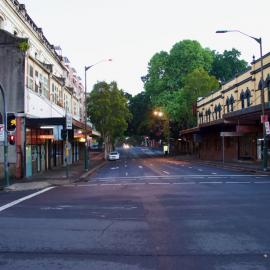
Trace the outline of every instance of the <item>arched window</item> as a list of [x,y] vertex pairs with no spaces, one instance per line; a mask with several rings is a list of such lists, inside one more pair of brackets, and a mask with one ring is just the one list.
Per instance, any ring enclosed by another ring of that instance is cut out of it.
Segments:
[[227,97],[226,102],[227,114],[229,111],[230,100],[229,97]]
[[217,107],[218,117],[221,118],[221,110],[222,108],[220,102]]
[[250,100],[251,96],[251,91],[247,88],[245,92],[245,97],[247,100],[247,106],[248,108],[251,104]]
[[232,94],[230,98],[230,102],[231,112],[233,112],[234,111],[234,107],[233,106],[235,101],[233,96]]
[[244,109],[245,105],[245,94],[243,90],[242,89],[240,96],[241,104],[241,108]]
[[215,105],[214,110],[215,115],[215,119],[217,119],[217,114],[218,112],[217,105]]

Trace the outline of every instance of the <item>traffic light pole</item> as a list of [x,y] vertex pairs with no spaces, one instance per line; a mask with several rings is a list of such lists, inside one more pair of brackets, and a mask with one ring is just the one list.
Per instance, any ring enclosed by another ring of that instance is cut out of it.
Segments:
[[3,101],[4,115],[3,119],[4,125],[4,174],[6,187],[10,185],[9,180],[8,162],[8,149],[7,132],[7,126],[6,111],[6,107],[5,96],[4,91],[1,85],[0,83],[0,89],[2,96]]

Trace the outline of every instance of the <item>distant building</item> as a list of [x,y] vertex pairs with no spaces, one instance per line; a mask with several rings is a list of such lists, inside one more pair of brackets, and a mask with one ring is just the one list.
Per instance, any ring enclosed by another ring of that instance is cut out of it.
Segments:
[[[9,146],[9,170],[12,176],[20,177],[32,175],[64,164],[64,142],[61,136],[61,130],[65,128],[65,114],[72,115],[72,129],[69,133],[69,140],[72,145],[70,162],[75,162],[79,160],[81,150],[84,146],[83,138],[84,122],[84,87],[81,79],[76,73],[75,69],[71,67],[68,58],[62,56],[61,47],[50,44],[44,35],[42,29],[36,25],[28,14],[24,5],[15,0],[0,0],[0,82],[5,92],[8,112],[15,112],[17,122],[15,134],[16,144]],[[0,177],[3,176],[3,148],[1,145],[0,150]],[[0,96],[0,112],[3,116],[2,101]],[[90,126],[87,131],[91,131]]]
[[[261,122],[262,108],[262,93],[261,86],[260,59],[253,61],[249,70],[238,75],[233,79],[222,85],[220,89],[203,98],[198,99],[197,104],[197,126],[186,130],[182,130],[179,150],[183,153],[196,154],[200,159],[213,160],[219,160],[232,161],[245,160],[258,161],[262,159],[263,137],[263,126]],[[270,110],[270,53],[263,56],[263,65],[265,86],[264,90],[265,108],[265,115],[269,116]]]

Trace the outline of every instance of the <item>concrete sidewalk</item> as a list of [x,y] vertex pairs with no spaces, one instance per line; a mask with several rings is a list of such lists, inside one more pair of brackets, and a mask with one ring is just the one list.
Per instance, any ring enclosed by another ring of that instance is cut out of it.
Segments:
[[3,189],[9,191],[16,191],[31,190],[42,189],[51,186],[58,186],[65,185],[80,181],[84,181],[88,176],[92,174],[98,169],[102,167],[106,162],[104,159],[104,153],[98,152],[90,152],[90,156],[89,171],[85,172],[84,167],[84,163],[83,161],[70,165],[68,172],[69,177],[67,179],[66,171],[66,167],[61,167],[38,174],[28,178],[21,179],[11,180],[11,185]]
[[228,169],[240,171],[249,173],[260,174],[270,175],[270,167],[268,167],[267,171],[263,171],[262,160],[261,162],[255,161],[247,161],[243,160],[235,161],[225,161],[224,163],[221,161],[202,160],[197,158],[196,156],[190,155],[178,155],[174,157],[173,158],[173,159],[181,161],[190,161],[205,165],[213,166]]

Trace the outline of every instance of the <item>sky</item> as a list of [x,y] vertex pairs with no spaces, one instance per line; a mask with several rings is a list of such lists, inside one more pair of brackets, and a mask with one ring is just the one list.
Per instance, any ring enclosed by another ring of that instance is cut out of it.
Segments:
[[90,91],[97,81],[116,81],[119,87],[130,94],[135,95],[144,90],[141,76],[146,75],[149,61],[154,54],[161,51],[169,51],[175,43],[185,39],[198,40],[202,46],[221,52],[235,48],[241,51],[243,59],[250,63],[254,54],[257,59],[259,55],[259,44],[253,40],[238,33],[215,34],[215,30],[230,29],[236,29],[255,37],[261,37],[263,42],[263,54],[270,52],[270,37],[269,24],[270,0],[203,0],[99,0],[18,0],[26,5],[27,12],[37,25],[43,29],[43,33],[51,44],[58,45],[62,48],[62,54],[68,58],[80,77],[84,79],[84,67],[94,64],[104,59],[112,59],[112,62],[105,61],[96,65],[87,71],[87,87]]

